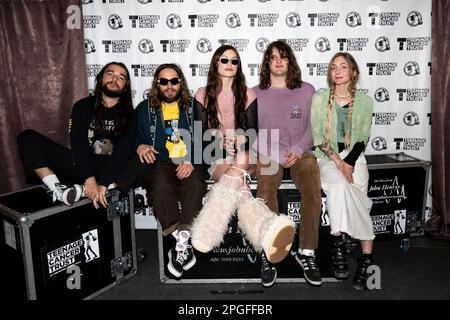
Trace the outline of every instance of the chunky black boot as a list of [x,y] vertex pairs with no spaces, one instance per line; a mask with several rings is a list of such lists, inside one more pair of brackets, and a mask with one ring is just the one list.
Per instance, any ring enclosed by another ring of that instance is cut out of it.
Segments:
[[344,280],[349,278],[348,262],[346,256],[346,249],[344,240],[342,236],[332,236],[331,251],[331,270],[332,274],[336,279],[340,280]]
[[357,268],[355,275],[353,279],[353,285],[352,285],[354,289],[361,291],[365,290],[367,287],[367,281],[368,277],[367,270],[368,267],[373,264],[372,254],[364,254],[358,258],[357,263],[358,263]]

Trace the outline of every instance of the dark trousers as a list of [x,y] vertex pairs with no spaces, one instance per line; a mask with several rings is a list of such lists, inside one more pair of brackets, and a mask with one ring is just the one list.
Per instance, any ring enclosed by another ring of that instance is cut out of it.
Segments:
[[[154,213],[162,227],[163,233],[165,236],[176,230],[189,230],[193,220],[202,208],[202,200],[207,188],[204,178],[204,168],[200,165],[194,165],[194,169],[189,177],[181,180],[176,177],[176,171],[177,165],[169,161],[164,161],[155,165],[144,184],[148,194],[152,194]],[[181,209],[179,208],[178,201],[181,205]]]
[[[26,130],[18,135],[17,140],[19,152],[23,162],[26,174],[30,176],[35,176],[34,170],[40,168],[47,167],[55,173],[62,182],[69,184],[77,183],[84,184],[84,180],[74,165],[71,150],[59,144],[45,136],[33,130]],[[150,174],[152,167],[150,164],[142,164],[139,160],[138,156],[135,154],[130,158],[119,172],[113,174],[115,183],[120,191],[126,192],[137,183]],[[91,164],[94,166],[95,176],[102,172],[107,165],[109,156],[99,156],[91,159]]]
[[78,183],[83,182],[73,163],[72,153],[70,149],[33,130],[25,130],[18,135],[17,140],[18,149],[27,175],[34,177],[35,173],[34,170],[40,168],[47,167],[53,171],[62,181],[74,183]]
[[[301,196],[301,206],[300,211],[301,217],[300,238],[299,247],[302,249],[317,249],[318,245],[318,235],[321,207],[321,195],[320,174],[318,165],[315,157],[310,152],[305,152],[290,169],[291,176]],[[277,163],[278,171],[272,175],[261,175],[261,167],[270,167],[270,164],[262,164],[258,159],[257,172],[257,197],[263,198],[266,202],[268,207],[274,212],[278,212],[278,206],[277,191],[281,184],[283,175],[283,167]],[[267,163],[269,159],[265,158],[263,163]]]

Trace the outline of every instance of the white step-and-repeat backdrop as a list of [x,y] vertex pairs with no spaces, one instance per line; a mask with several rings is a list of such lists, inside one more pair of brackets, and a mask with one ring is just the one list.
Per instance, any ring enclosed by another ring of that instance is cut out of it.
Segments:
[[192,92],[205,85],[210,59],[215,49],[224,44],[232,45],[239,49],[248,86],[252,87],[258,84],[259,69],[263,51],[271,41],[282,39],[290,45],[297,56],[304,80],[311,83],[318,89],[326,87],[327,66],[330,59],[337,51],[348,51],[354,55],[359,65],[361,73],[359,88],[374,98],[375,103],[372,132],[366,154],[375,154],[403,152],[423,160],[431,160],[430,128],[431,124],[430,102],[431,46],[431,0],[417,1],[403,0],[175,0],[83,0],[83,18],[89,87],[93,89],[95,76],[103,65],[111,61],[124,62],[131,71],[134,105],[146,98],[155,70],[160,63],[174,62],[182,66]]

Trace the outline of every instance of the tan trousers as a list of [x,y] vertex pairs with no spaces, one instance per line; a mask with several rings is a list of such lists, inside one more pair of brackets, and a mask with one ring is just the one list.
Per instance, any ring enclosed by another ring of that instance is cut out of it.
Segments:
[[[301,223],[299,237],[299,247],[302,249],[317,249],[318,245],[318,233],[321,209],[321,189],[319,168],[316,159],[310,152],[306,151],[298,161],[290,169],[290,174],[301,196],[301,205],[300,209],[301,219]],[[273,161],[269,163],[270,160],[265,157],[260,155],[257,166],[257,179],[258,183],[257,190],[257,197],[263,198],[266,202],[268,207],[274,212],[278,212],[278,204],[277,191],[281,184],[283,175],[283,167]],[[278,165],[278,171],[271,175],[261,175],[261,168],[270,166]]]

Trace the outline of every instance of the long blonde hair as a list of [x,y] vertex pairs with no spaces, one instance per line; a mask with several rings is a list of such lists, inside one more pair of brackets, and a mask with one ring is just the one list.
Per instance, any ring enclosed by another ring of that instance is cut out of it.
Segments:
[[331,129],[331,116],[334,104],[333,104],[335,88],[336,86],[331,77],[331,68],[334,61],[337,57],[343,57],[346,61],[349,66],[349,70],[350,82],[348,89],[351,96],[349,105],[348,118],[349,124],[345,134],[345,148],[348,149],[350,145],[350,130],[352,118],[355,97],[356,91],[356,84],[359,78],[359,68],[354,57],[350,53],[344,52],[337,52],[332,58],[328,66],[327,81],[330,88],[330,93],[328,99],[327,111],[326,124],[326,143],[327,147],[330,147]]

